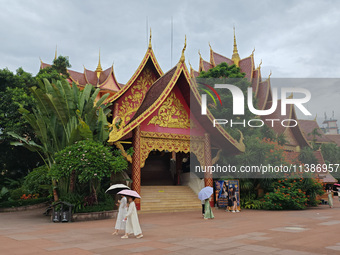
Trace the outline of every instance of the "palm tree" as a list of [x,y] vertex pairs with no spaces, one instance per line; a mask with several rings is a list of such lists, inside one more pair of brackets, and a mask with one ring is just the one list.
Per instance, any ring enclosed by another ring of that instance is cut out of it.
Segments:
[[[109,133],[107,119],[107,115],[110,111],[109,106],[105,101],[110,94],[106,94],[96,101],[96,98],[99,92],[99,87],[94,91],[92,85],[87,84],[82,91],[73,83],[72,87],[65,79],[49,82],[46,78],[39,82],[39,87],[32,87],[32,93],[36,101],[36,105],[31,112],[23,108],[19,109],[23,116],[32,127],[34,131],[35,137],[23,137],[11,132],[7,133],[18,140],[11,145],[19,146],[23,146],[38,153],[43,159],[48,169],[51,169],[53,163],[55,162],[54,157],[55,153],[79,140],[89,139],[104,142],[107,140]],[[59,200],[56,190],[56,183],[53,179],[53,192],[55,201]],[[71,176],[71,185],[74,182]],[[33,139],[37,140],[36,143]]]

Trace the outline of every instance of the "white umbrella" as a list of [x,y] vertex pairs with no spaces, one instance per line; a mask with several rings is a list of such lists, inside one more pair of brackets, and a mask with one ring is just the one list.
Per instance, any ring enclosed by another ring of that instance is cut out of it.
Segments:
[[205,187],[199,192],[198,197],[200,200],[204,200],[210,198],[210,197],[213,193],[213,188],[208,186],[206,187]]
[[141,198],[141,197],[136,191],[132,190],[123,190],[121,191],[117,194],[124,195],[137,198]]
[[105,193],[112,194],[116,194],[121,191],[124,190],[129,190],[131,189],[127,186],[123,184],[116,184],[112,185],[107,189]]

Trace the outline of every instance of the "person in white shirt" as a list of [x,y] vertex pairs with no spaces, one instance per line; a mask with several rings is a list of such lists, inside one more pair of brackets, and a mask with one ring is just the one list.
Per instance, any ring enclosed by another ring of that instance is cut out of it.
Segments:
[[124,220],[126,216],[127,212],[127,201],[126,197],[122,195],[122,196],[121,200],[118,200],[119,207],[118,212],[117,218],[115,226],[115,231],[111,234],[114,235],[118,235],[118,231],[121,230],[125,230],[126,226],[126,224]]
[[128,207],[128,211],[125,218],[126,222],[126,226],[125,235],[120,238],[128,238],[129,233],[130,234],[134,234],[136,237],[137,238],[142,238],[143,236],[141,228],[139,223],[136,206],[134,202],[135,197],[128,197],[129,206]]

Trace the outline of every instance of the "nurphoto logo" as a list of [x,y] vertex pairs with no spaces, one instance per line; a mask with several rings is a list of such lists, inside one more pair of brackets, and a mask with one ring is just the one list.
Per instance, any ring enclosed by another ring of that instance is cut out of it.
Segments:
[[[303,104],[308,103],[311,98],[311,94],[310,91],[304,88],[299,88],[285,87],[281,89],[281,115],[283,116],[287,115],[286,106],[290,104],[295,105],[304,115],[308,116],[312,115]],[[293,127],[297,125],[297,121],[293,119],[251,119],[247,121],[244,119],[235,121],[231,119],[214,119],[213,124],[215,128],[217,124],[224,125],[229,123],[231,127],[238,125],[253,127],[262,127],[267,121],[273,128],[276,122],[280,122],[281,125],[285,127]],[[220,89],[227,89],[231,92],[233,101],[233,116],[241,116],[245,114],[245,97],[242,90],[237,86],[229,84],[215,84],[215,88]],[[272,104],[269,109],[261,110],[255,109],[253,102],[253,94],[252,87],[247,88],[247,105],[251,113],[258,116],[267,116],[275,112],[278,106],[278,92],[277,88],[272,88]],[[216,107],[217,105],[216,100],[210,92],[206,89],[201,89],[207,93],[201,95],[201,115],[207,115],[207,94],[212,98]],[[203,84],[213,91],[219,100],[222,107],[222,102],[220,96],[214,88],[208,85]],[[286,97],[292,93],[302,94],[303,98],[294,98]]]

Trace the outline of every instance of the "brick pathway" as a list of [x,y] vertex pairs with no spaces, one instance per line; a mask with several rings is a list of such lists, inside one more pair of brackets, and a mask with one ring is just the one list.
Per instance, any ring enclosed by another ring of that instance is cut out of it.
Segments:
[[215,220],[202,220],[199,211],[195,212],[152,214],[140,214],[140,220],[144,236],[142,239],[131,238],[122,240],[119,236],[112,236],[114,220],[68,223],[49,223],[49,218],[42,215],[42,210],[8,213],[0,213],[0,255],[30,254],[34,255],[47,254],[167,254],[182,254],[240,254],[273,254],[277,255],[294,254],[298,255],[311,254],[340,254],[340,204],[335,196],[335,209],[330,209],[326,206],[300,211],[259,211],[245,210],[240,213],[227,213],[221,210],[215,209]]

